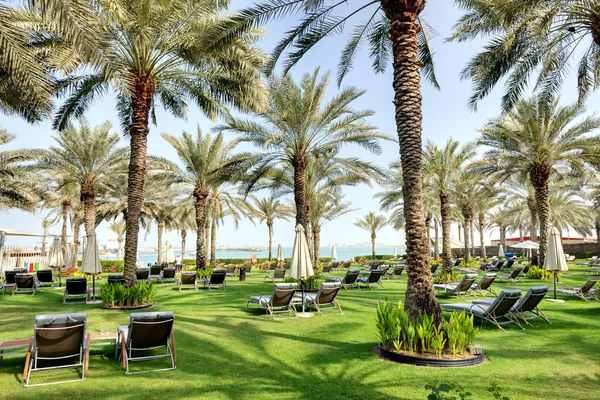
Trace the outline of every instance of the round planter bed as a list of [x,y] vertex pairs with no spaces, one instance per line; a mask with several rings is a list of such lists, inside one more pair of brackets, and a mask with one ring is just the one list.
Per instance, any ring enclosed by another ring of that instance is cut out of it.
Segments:
[[421,357],[415,354],[411,356],[386,350],[380,344],[376,347],[378,352],[381,357],[387,360],[399,363],[419,366],[442,367],[463,367],[479,365],[485,361],[486,357],[484,353],[466,358],[459,357],[455,358],[442,358],[444,359],[435,358]]
[[101,308],[105,310],[118,310],[125,311],[134,310],[149,309],[154,307],[154,306],[153,302],[149,304],[133,306],[128,306],[108,307],[102,306]]

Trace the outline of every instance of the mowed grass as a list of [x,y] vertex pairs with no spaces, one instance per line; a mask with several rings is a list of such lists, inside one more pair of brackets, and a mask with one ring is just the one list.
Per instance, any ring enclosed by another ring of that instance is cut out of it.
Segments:
[[[541,305],[553,324],[549,325],[540,319],[533,322],[534,327],[523,331],[512,325],[506,334],[488,324],[477,337],[491,361],[480,366],[457,369],[440,369],[399,365],[379,359],[372,351],[377,342],[374,320],[377,302],[387,299],[394,301],[403,300],[406,288],[406,279],[385,281],[385,289],[340,291],[339,299],[345,314],[330,311],[324,317],[268,319],[257,307],[246,312],[246,303],[249,296],[271,294],[272,283],[264,282],[264,273],[256,273],[245,282],[228,278],[228,290],[177,292],[174,284],[161,284],[155,300],[155,311],[171,310],[175,311],[175,332],[177,344],[177,370],[126,376],[119,362],[114,360],[112,346],[92,347],[88,374],[83,382],[24,389],[21,377],[25,356],[6,357],[0,368],[0,399],[161,399],[165,398],[254,399],[425,399],[429,391],[423,387],[433,381],[462,386],[473,394],[473,399],[491,399],[490,386],[497,385],[501,394],[511,399],[567,399],[600,398],[600,303],[589,304],[573,298],[561,304],[545,302]],[[102,310],[97,306],[74,303],[66,305],[61,304],[62,290],[45,289],[36,295],[0,296],[0,340],[24,338],[32,335],[35,314],[88,312],[88,332],[98,332],[107,325],[112,330],[128,322],[128,312]],[[560,281],[569,284],[582,284],[588,277],[582,268],[572,264]],[[67,371],[34,375],[32,383],[58,378],[76,378],[76,373]],[[529,286],[552,283],[526,279],[522,284],[494,283],[495,289],[518,288],[526,291]],[[154,367],[167,367],[166,360],[153,361]],[[458,301],[452,298],[440,296],[440,302]],[[331,275],[343,276],[341,271]]]

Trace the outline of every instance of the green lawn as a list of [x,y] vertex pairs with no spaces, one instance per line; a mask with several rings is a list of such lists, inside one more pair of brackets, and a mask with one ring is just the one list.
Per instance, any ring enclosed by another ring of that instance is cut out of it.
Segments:
[[[256,273],[244,283],[230,278],[228,290],[176,292],[173,284],[161,285],[155,300],[155,310],[173,310],[176,316],[175,327],[178,360],[176,371],[126,376],[120,364],[112,358],[112,347],[92,347],[89,371],[84,382],[24,389],[21,377],[24,359],[21,355],[6,358],[0,368],[0,398],[21,399],[157,399],[161,398],[260,399],[425,399],[429,392],[423,387],[434,380],[453,385],[460,384],[474,394],[472,399],[492,399],[488,389],[494,383],[503,395],[511,399],[576,399],[600,397],[600,339],[600,303],[591,304],[575,299],[559,304],[545,302],[541,305],[553,324],[538,320],[525,331],[510,326],[506,334],[489,325],[483,329],[477,340],[492,361],[476,367],[457,369],[438,369],[398,365],[381,360],[371,352],[377,341],[374,324],[376,303],[387,298],[396,301],[404,298],[406,280],[384,281],[385,289],[342,291],[338,297],[345,313],[330,312],[324,317],[294,318],[272,321],[256,308],[248,312],[245,307],[249,295],[270,294],[273,284],[263,282],[263,273]],[[61,303],[62,290],[39,291],[37,295],[0,296],[1,323],[0,340],[24,338],[32,335],[35,314],[87,311],[88,315],[88,332],[100,331],[107,324],[112,330],[128,322],[128,312],[102,311],[98,306]],[[587,279],[582,268],[572,265],[561,280],[568,284],[581,283]],[[522,288],[546,282],[527,280],[522,284],[493,283],[496,288]],[[46,374],[51,377],[76,377],[73,372],[54,372]],[[47,376],[33,377],[38,383]],[[442,302],[456,301],[450,298],[441,298]],[[154,361],[155,365],[166,365],[164,361]],[[342,276],[344,272],[334,272],[334,276]]]

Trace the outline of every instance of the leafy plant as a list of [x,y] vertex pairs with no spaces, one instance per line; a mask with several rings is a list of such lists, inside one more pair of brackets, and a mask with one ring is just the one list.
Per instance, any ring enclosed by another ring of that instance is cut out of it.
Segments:
[[207,279],[211,277],[213,272],[213,268],[208,267],[206,268],[197,269],[197,277],[200,279]]
[[446,331],[448,338],[448,345],[455,359],[459,351],[464,357],[467,346],[472,344],[479,330],[473,326],[473,315],[469,316],[464,312],[456,312],[456,311],[451,314],[450,320],[446,327]]
[[[458,385],[454,386],[444,383],[439,383],[436,379],[425,386],[425,389],[431,390],[431,393],[427,396],[427,400],[467,400],[472,398],[472,393],[466,392],[463,388]],[[451,394],[454,392],[456,395]]]
[[147,304],[151,303],[157,291],[157,287],[144,281],[143,282],[139,282],[134,286],[127,288],[123,285],[119,284],[106,284],[101,287],[100,294],[103,302],[103,306],[108,307],[128,307]]
[[461,276],[457,273],[453,272],[449,273],[442,273],[438,275],[435,279],[435,283],[440,284],[444,284],[454,282],[458,282],[461,280]]
[[[543,280],[550,280],[554,278],[554,272],[552,271],[544,270],[546,269],[536,266],[530,266],[529,271],[528,269],[527,275],[529,278]],[[559,272],[559,276],[561,275]]]

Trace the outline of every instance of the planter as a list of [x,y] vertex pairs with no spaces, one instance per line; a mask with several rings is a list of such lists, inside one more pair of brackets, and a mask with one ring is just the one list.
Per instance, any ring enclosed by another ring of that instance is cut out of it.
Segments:
[[102,306],[101,308],[105,310],[123,310],[125,311],[134,310],[149,309],[154,307],[154,305],[155,304],[151,303],[149,304],[133,306],[122,306],[110,307]]
[[416,354],[412,356],[389,351],[383,348],[380,343],[377,348],[379,355],[383,358],[387,360],[399,363],[419,366],[442,367],[465,367],[478,365],[486,361],[486,357],[484,353],[467,358],[459,358],[461,357],[444,359],[421,357]]

